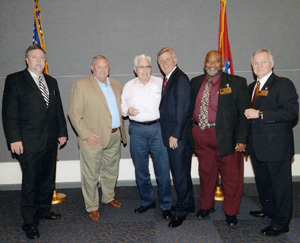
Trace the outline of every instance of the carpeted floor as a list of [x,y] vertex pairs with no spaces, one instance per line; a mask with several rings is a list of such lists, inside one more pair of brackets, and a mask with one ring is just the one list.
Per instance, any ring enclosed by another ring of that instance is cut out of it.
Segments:
[[[20,203],[20,191],[0,191],[0,243],[19,242],[56,242],[60,243],[95,242],[178,242],[214,242],[289,242],[300,242],[300,182],[294,182],[294,209],[293,218],[290,225],[290,232],[276,237],[266,237],[260,234],[260,230],[269,225],[269,219],[258,219],[254,218],[249,215],[249,210],[259,210],[259,204],[255,184],[245,184],[244,188],[242,201],[238,217],[239,223],[235,228],[229,228],[226,223],[224,214],[222,210],[222,202],[216,202],[216,212],[210,215],[208,219],[202,220],[198,220],[194,214],[189,214],[181,227],[172,229],[167,226],[168,221],[162,219],[160,208],[152,209],[143,214],[138,215],[133,212],[135,208],[139,207],[140,203],[137,187],[116,187],[116,199],[120,200],[124,206],[119,210],[106,206],[100,206],[100,210],[101,220],[97,224],[90,221],[85,210],[81,189],[60,189],[59,192],[67,194],[67,201],[53,206],[53,211],[57,212],[62,214],[62,218],[54,221],[42,220],[39,226],[40,238],[33,240],[28,239],[21,228],[22,222],[19,205]],[[194,186],[195,191],[196,211],[199,209],[199,185]],[[176,202],[174,188],[172,193],[174,201]]]

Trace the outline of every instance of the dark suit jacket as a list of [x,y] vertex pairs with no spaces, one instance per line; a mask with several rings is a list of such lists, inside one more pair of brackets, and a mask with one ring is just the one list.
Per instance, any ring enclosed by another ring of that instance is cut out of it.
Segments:
[[58,137],[68,137],[66,123],[57,82],[56,80],[48,75],[44,74],[45,79],[49,90],[49,107],[47,108],[43,97],[38,87],[27,69],[10,75],[6,79],[3,97],[2,111],[3,125],[8,144],[19,141],[23,141],[24,152],[36,152],[41,151],[46,148],[57,148],[57,141]]
[[[244,115],[244,110],[250,107],[250,99],[247,90],[247,86],[246,79],[238,76],[222,73],[220,84],[220,88],[226,88],[228,84],[231,89],[231,93],[226,94],[222,94],[219,92],[218,104],[216,120],[216,125],[215,129],[220,153],[220,156],[223,156],[231,154],[234,152],[236,143],[241,143],[246,144],[250,126],[249,122]],[[192,108],[193,112],[197,96],[205,77],[205,73],[192,79]]]
[[165,91],[162,92],[162,96],[160,106],[159,108],[163,140],[166,147],[169,147],[169,138],[172,136],[177,139],[181,140],[185,138],[185,128],[188,121],[191,115],[191,85],[189,80],[186,74],[184,73],[177,67],[173,72],[170,77],[166,86]]
[[[299,109],[297,93],[293,83],[289,79],[276,76],[275,74],[272,74],[262,88],[262,90],[267,90],[269,91],[267,96],[257,96],[257,98],[254,109],[263,110],[263,119],[252,119],[251,122],[252,129],[253,149],[258,160],[263,161],[276,161],[291,160],[294,154],[294,144],[292,127],[293,125],[293,121],[297,118]],[[248,86],[249,95],[252,95],[255,84],[255,81]]]

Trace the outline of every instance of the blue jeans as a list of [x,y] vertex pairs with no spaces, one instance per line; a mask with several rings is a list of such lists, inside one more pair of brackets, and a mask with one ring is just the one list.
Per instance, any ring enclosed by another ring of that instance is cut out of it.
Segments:
[[153,162],[154,170],[157,182],[159,205],[162,210],[169,210],[171,207],[171,190],[170,169],[167,150],[163,143],[162,138],[160,122],[158,122],[149,126],[131,122],[129,127],[130,139],[130,151],[135,167],[136,180],[140,194],[142,206],[146,207],[155,202],[155,199],[149,171],[149,154],[151,155]]

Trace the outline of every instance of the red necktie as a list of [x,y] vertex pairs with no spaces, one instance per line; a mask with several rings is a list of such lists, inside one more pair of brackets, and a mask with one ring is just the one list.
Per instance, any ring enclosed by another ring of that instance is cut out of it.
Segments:
[[254,108],[257,97],[260,87],[260,82],[258,79],[255,91],[253,96],[252,103],[252,108]]
[[164,91],[168,81],[168,78],[165,78],[165,80],[163,84],[163,91]]

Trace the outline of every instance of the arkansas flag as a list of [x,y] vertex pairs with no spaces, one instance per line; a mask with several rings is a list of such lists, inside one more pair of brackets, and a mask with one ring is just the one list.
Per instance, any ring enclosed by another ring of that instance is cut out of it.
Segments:
[[224,66],[224,70],[223,70],[225,73],[234,74],[232,58],[231,53],[229,40],[228,35],[227,23],[226,8],[226,0],[221,0],[220,3],[221,3],[220,10],[219,30],[218,50],[222,55]]

